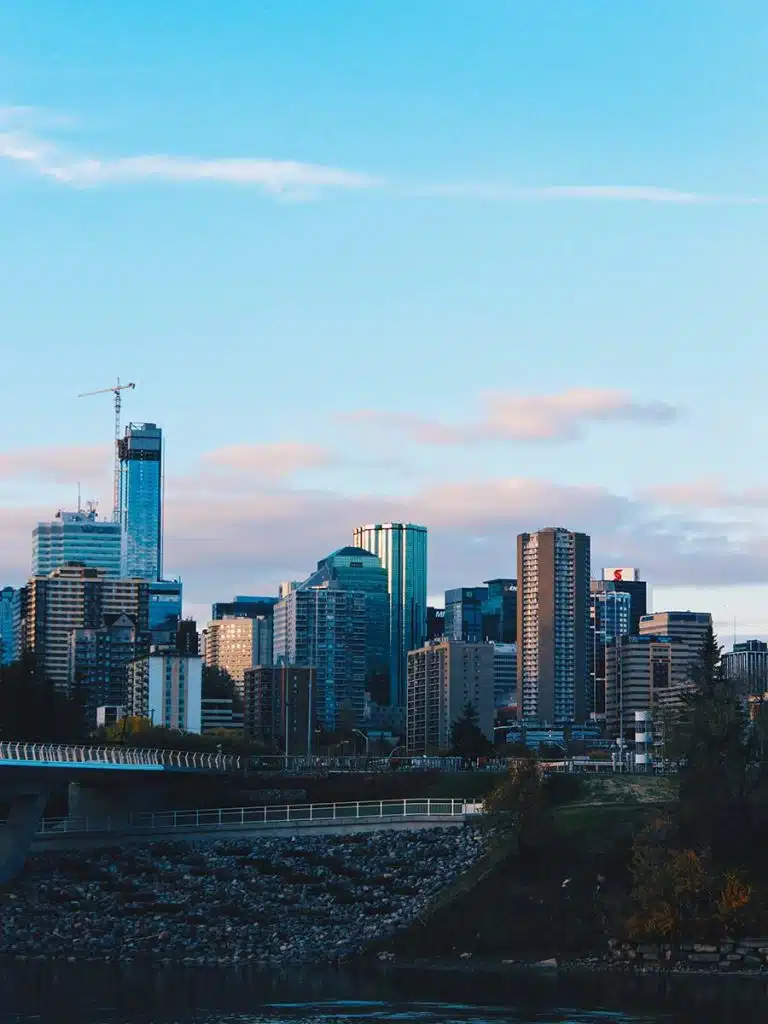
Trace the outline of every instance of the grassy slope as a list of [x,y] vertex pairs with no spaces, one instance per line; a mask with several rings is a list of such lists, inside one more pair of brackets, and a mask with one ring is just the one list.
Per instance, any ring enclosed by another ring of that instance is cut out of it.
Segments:
[[[520,854],[514,834],[498,838],[485,858],[437,900],[426,917],[392,947],[404,955],[437,956],[465,952],[516,957],[580,954],[590,949],[604,949],[608,925],[606,920],[627,889],[627,862],[633,835],[675,797],[674,781],[660,778],[600,777],[585,779],[579,801],[552,810],[547,831],[534,849]],[[597,897],[598,874],[604,877]]]

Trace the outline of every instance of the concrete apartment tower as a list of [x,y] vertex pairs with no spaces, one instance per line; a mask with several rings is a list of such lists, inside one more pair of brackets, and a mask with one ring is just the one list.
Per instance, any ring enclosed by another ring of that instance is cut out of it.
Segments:
[[520,534],[517,540],[518,581],[518,648],[517,693],[520,720],[544,724],[565,725],[584,721],[589,713],[590,665],[589,652],[590,630],[590,537],[555,526],[537,532]]

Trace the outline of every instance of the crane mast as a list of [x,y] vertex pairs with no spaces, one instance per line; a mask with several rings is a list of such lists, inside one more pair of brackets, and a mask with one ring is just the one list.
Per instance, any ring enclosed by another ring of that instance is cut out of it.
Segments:
[[110,393],[114,395],[115,434],[114,457],[113,510],[113,518],[117,523],[119,515],[120,488],[119,484],[120,470],[119,447],[121,420],[122,391],[134,389],[136,385],[132,382],[121,384],[118,376],[115,386],[99,389],[90,392],[80,393],[77,397],[86,397],[99,394]]

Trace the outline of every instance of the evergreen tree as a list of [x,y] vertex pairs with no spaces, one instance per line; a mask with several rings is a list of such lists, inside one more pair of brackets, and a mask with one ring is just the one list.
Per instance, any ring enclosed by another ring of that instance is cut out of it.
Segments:
[[202,698],[207,699],[233,699],[233,710],[243,711],[243,702],[239,692],[229,672],[214,666],[202,665]]
[[22,740],[30,742],[78,742],[86,735],[82,696],[77,691],[71,696],[57,689],[46,677],[33,653],[25,653],[20,660],[0,667],[0,737],[7,740]]
[[472,703],[468,701],[460,717],[454,721],[451,731],[451,747],[454,754],[466,759],[471,759],[486,756],[493,752],[493,746],[480,729],[478,723],[478,715]]
[[682,835],[687,845],[699,850],[710,850],[717,862],[738,860],[748,839],[749,822],[750,765],[752,758],[752,746],[744,703],[724,677],[720,660],[721,650],[711,626],[703,643],[700,656],[692,671],[691,686],[683,696],[678,739],[685,764],[681,772],[679,821]]

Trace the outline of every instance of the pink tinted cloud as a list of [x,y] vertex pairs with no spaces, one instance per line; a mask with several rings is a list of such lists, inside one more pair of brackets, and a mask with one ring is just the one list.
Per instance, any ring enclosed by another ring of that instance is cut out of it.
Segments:
[[487,392],[482,397],[483,411],[477,419],[458,424],[414,415],[366,410],[346,414],[346,418],[365,424],[398,430],[418,443],[451,446],[493,441],[555,441],[572,440],[582,436],[587,427],[598,422],[619,421],[650,425],[663,425],[673,421],[681,414],[678,408],[661,400],[642,402],[621,391],[575,388],[549,395],[527,396],[504,392]]
[[640,492],[642,498],[659,504],[707,509],[728,509],[745,508],[763,509],[768,508],[768,486],[755,486],[731,491],[717,478],[711,477],[675,484],[659,485],[647,488]]
[[73,447],[38,447],[22,448],[0,453],[0,480],[20,480],[32,478],[38,478],[60,483],[70,483],[74,481],[94,481],[106,479],[110,470],[110,452],[107,446],[78,446]]
[[292,475],[299,471],[325,468],[337,462],[336,454],[321,445],[297,442],[268,442],[270,443],[229,445],[204,454],[201,460],[202,467],[224,472],[253,474],[257,476],[272,478],[280,478]]

